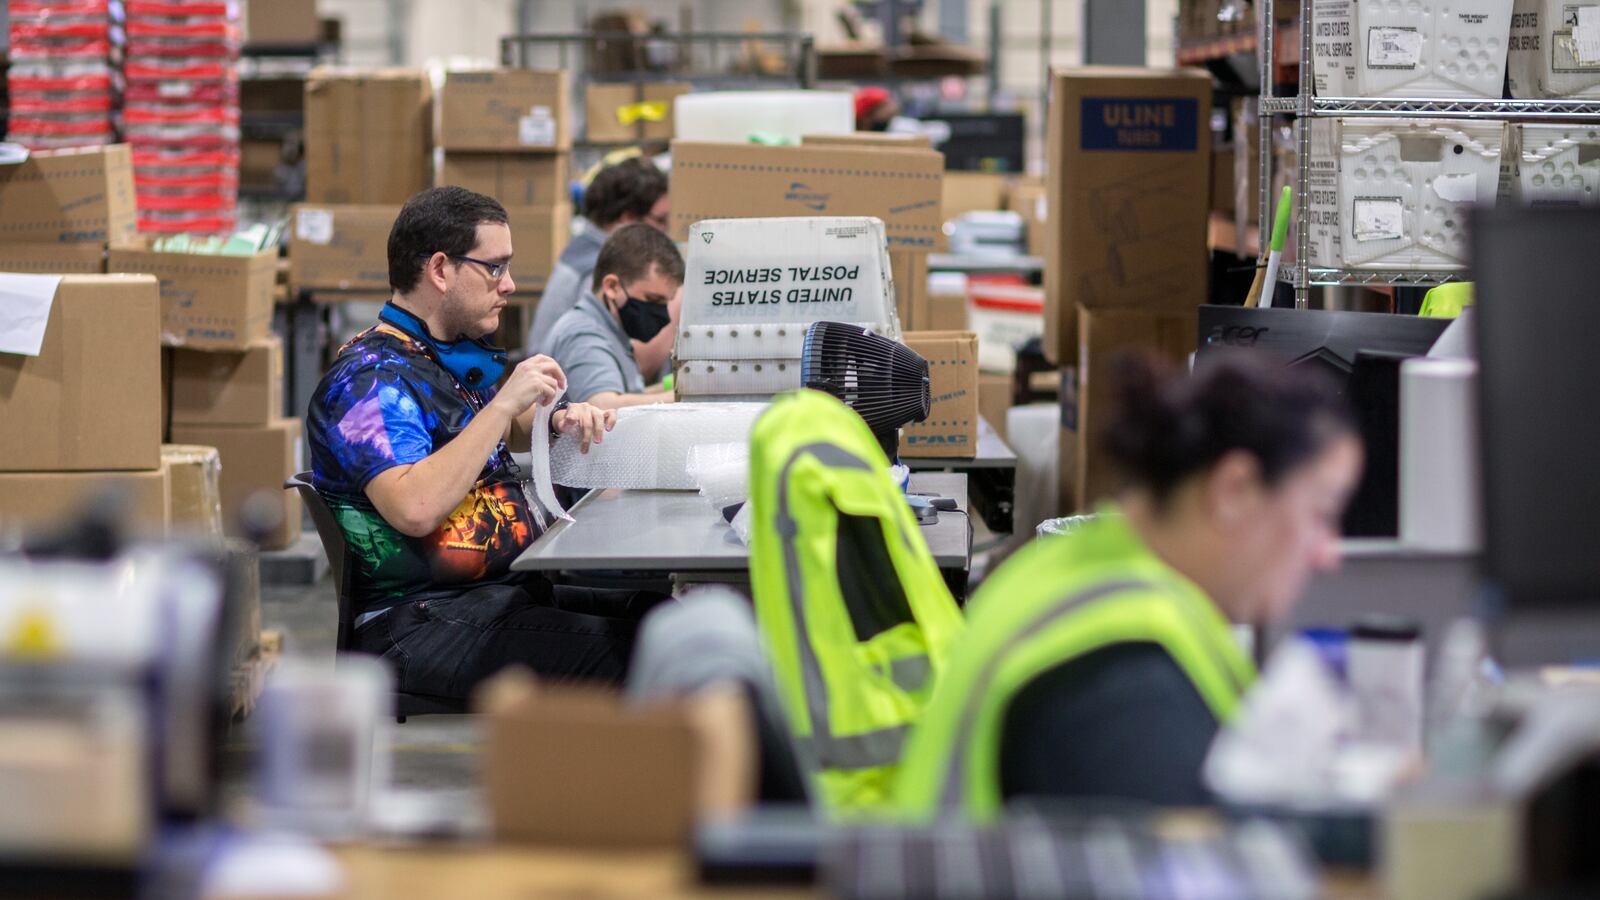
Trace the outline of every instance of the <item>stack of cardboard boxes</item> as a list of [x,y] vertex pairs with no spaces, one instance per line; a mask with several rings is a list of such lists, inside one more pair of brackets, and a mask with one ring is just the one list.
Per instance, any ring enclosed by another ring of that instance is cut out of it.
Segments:
[[0,494],[0,529],[50,528],[114,494],[129,522],[147,532],[164,533],[170,520],[169,478],[161,454],[160,298],[155,278],[147,275],[65,275],[53,291],[38,354],[0,353]]
[[1147,351],[1181,364],[1196,344],[1197,307],[1206,301],[1207,265],[1205,236],[1210,176],[1210,78],[1202,71],[1090,67],[1057,71],[1052,78],[1048,146],[1050,241],[1048,249],[1045,353],[1064,369],[1060,461],[1061,507],[1086,511],[1118,487],[1118,475],[1099,449],[1099,436],[1112,409],[1107,367],[1120,351]]
[[305,85],[306,202],[293,209],[290,231],[290,282],[293,289],[388,292],[387,238],[400,204],[432,183],[434,93],[427,75],[419,70],[394,69],[358,71],[326,68],[313,70]]
[[263,549],[279,549],[292,543],[300,534],[302,515],[298,494],[282,489],[286,479],[302,470],[301,419],[284,416],[283,344],[277,336],[268,336],[228,350],[196,350],[177,348],[171,351],[169,403],[172,441],[179,444],[215,447],[221,458],[220,492],[226,534],[243,536],[246,505],[259,495],[254,503],[271,506],[276,526],[261,542]]
[[439,144],[445,152],[436,183],[461,186],[496,198],[507,208],[515,253],[510,271],[519,295],[533,301],[542,292],[557,257],[568,241],[572,210],[568,193],[569,152],[571,145],[567,73],[560,71],[500,69],[447,73],[442,92]]
[[[242,500],[238,484],[271,489],[273,500],[282,500],[285,524],[267,542],[268,548],[286,545],[300,527],[298,500],[282,491],[283,480],[294,471],[292,453],[271,467],[257,464],[264,433],[291,429],[298,445],[298,421],[282,422],[281,348],[270,332],[275,252],[229,256],[154,251],[134,230],[133,178],[128,147],[116,146],[35,157],[20,165],[0,168],[0,205],[9,211],[0,250],[0,271],[64,275],[54,290],[38,354],[0,353],[0,523],[27,529],[57,524],[106,491],[121,493],[130,523],[150,531],[220,538],[223,523],[238,524]],[[162,444],[170,417],[186,424],[194,421],[195,393],[232,391],[242,367],[262,392],[251,414],[224,420],[248,430],[232,451],[207,433],[179,430],[180,448]],[[175,402],[168,410],[169,387],[176,385]]]

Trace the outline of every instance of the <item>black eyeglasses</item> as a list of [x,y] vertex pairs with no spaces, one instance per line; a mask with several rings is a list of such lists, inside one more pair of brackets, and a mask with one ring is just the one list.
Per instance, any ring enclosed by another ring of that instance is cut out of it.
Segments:
[[473,263],[484,268],[490,279],[497,282],[502,279],[508,270],[511,261],[494,263],[462,255],[450,255],[451,259],[461,262]]

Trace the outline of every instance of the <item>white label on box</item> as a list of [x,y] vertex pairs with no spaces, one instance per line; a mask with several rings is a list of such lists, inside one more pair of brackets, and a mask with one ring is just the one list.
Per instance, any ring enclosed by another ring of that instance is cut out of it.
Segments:
[[1477,196],[1477,173],[1457,173],[1441,175],[1434,179],[1432,185],[1435,194],[1443,201],[1453,203],[1466,203],[1475,201]]
[[554,145],[556,141],[556,122],[549,107],[545,106],[533,106],[528,115],[520,118],[518,137],[520,144],[531,146],[547,146]]
[[1353,237],[1360,242],[1399,239],[1403,234],[1403,215],[1404,205],[1401,200],[1392,198],[1357,198],[1354,203]]
[[1369,28],[1367,62],[1368,68],[1415,68],[1420,61],[1423,39],[1421,32],[1413,29],[1382,27]]
[[1600,6],[1590,6],[1577,8],[1577,22],[1573,29],[1574,55],[1577,63],[1584,66],[1600,64]]
[[1048,207],[1045,195],[1040,195],[1035,200],[1035,207],[1034,216],[1036,220],[1042,222],[1047,221],[1047,211]]
[[296,218],[296,238],[311,244],[326,245],[332,242],[334,227],[333,212],[323,209],[299,209]]

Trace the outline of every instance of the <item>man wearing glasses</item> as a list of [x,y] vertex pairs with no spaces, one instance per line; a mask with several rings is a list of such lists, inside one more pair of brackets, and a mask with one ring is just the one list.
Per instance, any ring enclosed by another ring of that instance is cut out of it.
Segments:
[[539,575],[510,572],[510,564],[542,531],[547,519],[531,499],[511,452],[562,433],[578,436],[585,453],[600,446],[616,415],[584,403],[556,404],[546,434],[533,434],[536,412],[551,405],[567,384],[566,373],[550,358],[536,355],[506,373],[506,354],[487,343],[515,286],[508,272],[513,249],[506,210],[494,199],[454,186],[418,193],[402,209],[387,240],[391,296],[376,325],[346,343],[317,388],[306,417],[315,486],[342,528],[354,573],[357,648],[392,661],[401,691],[447,698],[465,698],[476,683],[508,664],[525,664],[544,677],[619,681],[629,659],[637,614],[659,597],[556,587]]
[[[542,294],[526,341],[530,352],[550,354],[549,337],[557,321],[577,304],[585,286],[589,284],[600,249],[610,234],[626,224],[645,223],[665,233],[670,228],[668,178],[650,159],[631,158],[607,167],[595,175],[583,194],[585,227],[574,236],[553,269]],[[671,350],[671,341],[660,340],[635,344],[636,360],[647,382],[654,382],[667,363]]]

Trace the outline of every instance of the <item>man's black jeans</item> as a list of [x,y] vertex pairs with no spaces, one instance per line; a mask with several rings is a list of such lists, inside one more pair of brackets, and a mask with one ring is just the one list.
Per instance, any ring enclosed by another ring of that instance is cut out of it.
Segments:
[[400,691],[450,698],[467,698],[478,683],[510,665],[524,665],[545,680],[620,683],[627,671],[639,616],[663,597],[652,592],[618,591],[555,586],[538,579],[523,583],[486,584],[453,596],[401,603],[357,629],[354,649],[383,657],[394,666]]

